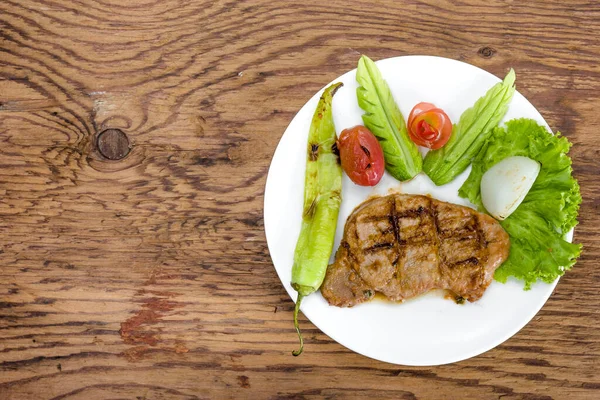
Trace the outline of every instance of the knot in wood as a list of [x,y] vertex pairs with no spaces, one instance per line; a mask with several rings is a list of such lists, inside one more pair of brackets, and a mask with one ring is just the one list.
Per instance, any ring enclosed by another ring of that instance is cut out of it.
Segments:
[[479,49],[478,52],[479,55],[484,58],[491,58],[496,52],[497,51],[493,48],[488,46],[486,46]]
[[97,135],[97,147],[100,154],[105,158],[111,160],[121,160],[130,152],[130,144],[127,135],[119,129],[108,129],[101,132]]

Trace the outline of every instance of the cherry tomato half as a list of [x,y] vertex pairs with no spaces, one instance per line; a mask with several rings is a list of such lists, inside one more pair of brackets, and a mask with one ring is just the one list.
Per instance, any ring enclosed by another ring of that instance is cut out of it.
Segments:
[[385,165],[383,151],[376,137],[365,126],[355,126],[355,127],[343,130],[338,140],[338,147],[340,154],[342,168],[354,183],[364,186],[374,186],[379,182],[384,173]]
[[408,123],[408,127],[409,135],[415,144],[433,149],[439,149],[447,143],[452,133],[452,122],[445,112],[431,103],[421,102],[414,107],[409,116]]

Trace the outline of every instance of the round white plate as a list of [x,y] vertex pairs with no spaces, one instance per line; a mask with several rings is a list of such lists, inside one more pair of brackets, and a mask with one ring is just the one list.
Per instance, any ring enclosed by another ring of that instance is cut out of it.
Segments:
[[[479,301],[460,305],[444,298],[441,292],[432,292],[401,304],[396,304],[377,300],[351,308],[330,307],[318,291],[304,299],[301,310],[323,332],[347,348],[371,358],[395,364],[425,366],[452,363],[475,356],[493,348],[512,336],[533,318],[551,294],[558,280],[552,284],[536,283],[530,291],[524,291],[522,282],[514,280],[504,284],[494,281]],[[301,224],[305,166],[305,151],[310,123],[322,89],[306,103],[288,126],[274,154],[266,183],[264,210],[266,238],[275,268],[288,294],[295,300],[297,295],[290,285],[293,255]],[[457,122],[461,114],[500,79],[487,72],[464,62],[430,56],[409,56],[380,60],[377,64],[405,118],[415,104],[422,101],[431,102],[446,111],[452,121]],[[372,194],[385,194],[391,189],[414,194],[429,194],[435,198],[453,203],[472,206],[469,202],[459,197],[457,191],[470,172],[470,167],[451,183],[437,188],[423,172],[408,183],[402,184],[386,173],[376,187],[361,187],[353,184],[345,174],[343,180],[343,199],[339,215],[332,259],[339,245],[346,219],[355,207]],[[338,135],[343,129],[361,124],[363,111],[357,105],[355,73],[355,69],[334,80],[345,85],[334,95],[333,116]],[[547,126],[541,114],[517,91],[504,120],[527,116]],[[290,338],[296,337],[290,316]],[[310,340],[305,346],[305,351],[311,352]]]

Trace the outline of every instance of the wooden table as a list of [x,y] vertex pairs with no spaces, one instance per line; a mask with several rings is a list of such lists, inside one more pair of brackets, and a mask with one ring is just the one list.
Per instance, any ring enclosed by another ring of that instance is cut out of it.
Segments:
[[[328,2],[131,0],[2,0],[0,7],[0,399],[175,399],[250,398],[313,399],[317,398],[600,399],[600,217],[600,163],[600,3],[594,0],[504,1],[332,1]],[[269,257],[263,226],[263,194],[269,163],[280,137],[296,112],[320,87],[355,66],[361,52],[375,59],[411,54],[431,54],[465,61],[501,76],[511,66],[518,72],[518,88],[540,111],[553,129],[562,131],[574,145],[571,154],[584,199],[574,240],[584,244],[584,252],[576,267],[565,275],[545,307],[525,328],[501,346],[475,358],[452,365],[414,368],[383,363],[355,354],[328,338],[302,316],[307,352],[297,359],[289,355],[297,340],[292,327],[292,303],[279,281]]]

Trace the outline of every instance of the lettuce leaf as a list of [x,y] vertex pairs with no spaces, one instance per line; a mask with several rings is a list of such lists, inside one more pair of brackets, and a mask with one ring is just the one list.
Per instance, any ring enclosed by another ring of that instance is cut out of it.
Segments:
[[376,65],[371,59],[363,55],[358,62],[356,78],[360,86],[357,89],[358,104],[365,112],[362,117],[365,126],[376,136],[383,150],[386,168],[390,174],[400,181],[410,180],[422,170],[422,157],[417,147],[409,137],[404,119],[395,101],[387,84]]
[[540,172],[533,186],[517,210],[505,220],[500,222],[510,236],[511,246],[509,258],[505,262],[495,273],[495,280],[505,282],[510,275],[524,281],[526,290],[539,279],[546,282],[552,282],[573,266],[581,251],[581,245],[568,243],[564,239],[564,235],[576,226],[579,206],[582,200],[578,183],[572,176],[572,163],[567,154],[571,145],[568,140],[559,133],[553,135],[535,121],[530,119],[515,119],[507,122],[505,128],[496,128],[473,162],[472,170],[468,178],[459,190],[459,196],[468,199],[482,211],[486,211],[481,201],[480,184],[483,174],[492,166],[508,156],[525,156],[540,162],[541,166]]
[[485,95],[477,100],[474,106],[463,112],[458,123],[453,126],[452,134],[447,144],[439,149],[428,152],[423,163],[423,170],[437,186],[448,183],[454,179],[467,168],[506,113],[515,90],[515,72],[511,69],[503,81],[498,83],[488,90]]
[[510,236],[511,244],[509,257],[501,267],[496,270],[494,278],[503,283],[507,281],[508,277],[513,276],[524,281],[526,289],[530,289],[531,285],[538,280],[550,283],[574,265],[581,251],[581,245],[567,242],[561,236],[548,227],[548,222],[538,213],[519,208],[505,220],[500,223]]

